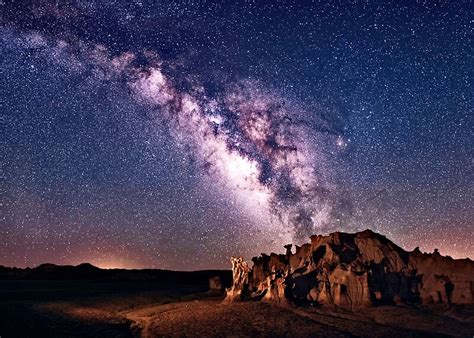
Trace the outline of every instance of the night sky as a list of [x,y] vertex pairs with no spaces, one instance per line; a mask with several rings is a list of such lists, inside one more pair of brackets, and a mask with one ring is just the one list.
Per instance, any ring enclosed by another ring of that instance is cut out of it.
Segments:
[[473,162],[473,50],[474,6],[471,1],[236,1],[105,1],[85,0],[53,1],[0,1],[1,25],[2,199],[2,222],[0,228],[0,265],[30,267],[43,263],[76,264],[87,262],[103,267],[183,269],[228,268],[230,255],[241,255],[248,259],[263,252],[283,252],[284,243],[305,243],[311,234],[370,229],[382,233],[407,250],[438,251],[456,258],[474,257]]

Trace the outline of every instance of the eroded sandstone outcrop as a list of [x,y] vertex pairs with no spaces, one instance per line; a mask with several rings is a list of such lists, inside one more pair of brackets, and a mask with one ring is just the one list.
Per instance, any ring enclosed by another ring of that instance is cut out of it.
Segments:
[[443,257],[437,252],[431,254],[421,253],[417,248],[412,252],[406,252],[382,235],[367,230],[353,234],[338,232],[325,236],[312,236],[310,243],[296,247],[295,253],[291,252],[292,245],[285,245],[286,254],[273,254],[254,257],[252,269],[242,258],[232,258],[233,280],[233,287],[227,290],[227,301],[252,299],[266,301],[283,305],[289,303],[297,304],[308,303],[323,305],[330,304],[351,308],[382,304],[417,303],[474,303],[474,262],[469,259],[455,260],[449,257]]
[[231,288],[227,289],[226,301],[242,300],[248,298],[248,276],[250,269],[246,261],[239,257],[231,257],[232,273],[232,284]]

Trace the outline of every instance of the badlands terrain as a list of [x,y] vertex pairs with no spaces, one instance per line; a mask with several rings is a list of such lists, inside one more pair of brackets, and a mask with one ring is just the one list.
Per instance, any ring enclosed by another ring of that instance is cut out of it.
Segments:
[[474,284],[473,263],[470,259],[455,260],[436,253],[406,252],[384,237],[368,230],[357,234],[334,233],[327,236],[313,236],[310,243],[296,248],[288,246],[283,254],[263,255],[248,263],[237,257],[232,258],[232,271],[218,271],[177,272],[161,270],[103,270],[88,264],[73,267],[47,264],[31,269],[0,268],[0,337],[159,337],[163,336],[216,337],[278,336],[283,337],[332,336],[389,337],[411,336],[416,337],[472,337],[474,332],[473,288]]

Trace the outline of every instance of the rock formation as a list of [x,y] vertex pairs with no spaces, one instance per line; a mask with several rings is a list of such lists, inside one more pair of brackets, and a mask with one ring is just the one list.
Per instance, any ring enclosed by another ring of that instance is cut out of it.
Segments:
[[225,288],[223,288],[220,276],[214,276],[209,278],[209,290],[212,291],[221,291]]
[[279,304],[331,304],[343,307],[354,308],[381,304],[444,303],[474,303],[474,262],[469,259],[455,260],[449,257],[443,257],[436,251],[432,254],[421,253],[417,248],[412,252],[406,252],[382,235],[367,230],[353,234],[338,232],[325,236],[312,236],[310,243],[296,247],[295,253],[291,252],[292,245],[285,245],[286,254],[261,255],[252,259],[254,264],[251,269],[242,258],[232,257],[233,285],[227,292],[227,301],[242,300],[261,300]]
[[231,288],[227,289],[227,294],[226,301],[232,301],[238,299],[245,299],[249,296],[245,293],[248,291],[248,276],[250,269],[246,261],[239,257],[231,257],[232,271],[232,284]]

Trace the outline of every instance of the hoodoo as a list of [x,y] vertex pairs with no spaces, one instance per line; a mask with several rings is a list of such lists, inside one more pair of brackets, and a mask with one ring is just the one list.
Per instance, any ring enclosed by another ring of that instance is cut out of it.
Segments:
[[331,304],[343,307],[353,308],[385,304],[446,303],[468,304],[474,302],[474,262],[469,259],[454,259],[442,256],[436,250],[433,254],[422,253],[417,249],[408,253],[383,236],[368,230],[353,234],[337,232],[324,236],[311,236],[311,242],[300,246],[296,246],[295,254],[291,252],[291,245],[285,245],[286,254],[272,254],[254,257],[252,269],[242,258],[232,258],[233,286],[227,292],[227,301],[244,300],[260,300],[284,305],[289,303],[322,305]]

